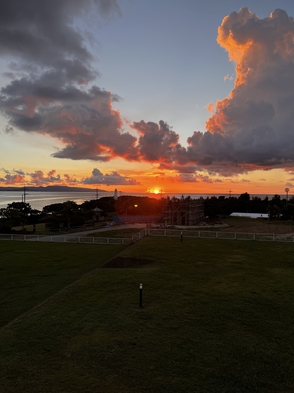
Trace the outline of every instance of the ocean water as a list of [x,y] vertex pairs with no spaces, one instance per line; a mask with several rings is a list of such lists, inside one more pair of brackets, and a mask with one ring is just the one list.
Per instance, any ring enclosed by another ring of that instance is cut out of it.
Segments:
[[[54,192],[32,191],[28,191],[26,195],[26,203],[29,203],[33,209],[42,210],[44,206],[56,203],[62,203],[70,200],[80,204],[87,200],[96,199],[96,192]],[[0,208],[6,207],[8,203],[9,204],[13,202],[23,202],[23,191],[0,191]],[[114,193],[103,193],[103,196],[112,196]]]
[[[55,192],[33,191],[28,191],[26,197],[26,202],[30,204],[33,209],[42,210],[44,206],[56,203],[62,203],[69,200],[80,204],[86,201],[96,199],[96,192],[94,189],[93,192]],[[191,196],[191,198],[198,198],[203,197],[203,198],[215,196],[217,197],[222,195],[228,197],[228,194],[199,194],[193,193],[189,194],[173,193],[168,194],[166,193],[156,195],[148,193],[123,193],[119,192],[119,195],[147,196],[156,198],[167,197],[176,197],[180,198],[183,194],[184,197]],[[13,202],[23,202],[23,191],[0,191],[0,208],[5,208],[9,204]],[[99,192],[99,198],[107,196],[114,196],[114,192]],[[250,197],[257,196],[263,199],[268,196],[270,200],[273,196],[272,194],[267,195],[263,194],[254,195],[250,193]],[[241,194],[232,194],[231,197],[237,197]],[[281,195],[282,200],[285,196]]]

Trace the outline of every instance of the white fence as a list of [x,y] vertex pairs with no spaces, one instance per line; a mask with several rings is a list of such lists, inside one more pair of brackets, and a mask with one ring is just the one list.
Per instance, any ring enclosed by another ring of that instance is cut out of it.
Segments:
[[94,244],[102,244],[123,245],[121,244],[127,245],[133,242],[131,238],[120,238],[98,237],[81,237],[69,235],[67,236],[44,236],[30,235],[10,234],[6,235],[4,234],[0,234],[0,240],[4,240],[27,241],[46,242],[69,243]]
[[245,240],[268,241],[294,242],[294,235],[290,234],[272,234],[250,233],[227,232],[207,231],[188,230],[184,230],[158,229],[148,229],[148,236],[164,236],[173,237],[194,238],[210,239],[233,240]]
[[132,237],[132,241],[135,242],[139,240],[148,235],[148,230],[146,229],[144,229],[139,232],[135,233]]
[[191,238],[213,239],[228,240],[244,240],[267,241],[294,242],[294,235],[290,234],[271,234],[226,232],[208,231],[186,230],[156,229],[148,228],[136,233],[130,238],[93,237],[86,237],[76,236],[73,234],[65,236],[59,235],[50,236],[42,235],[6,234],[0,234],[0,240],[32,241],[43,242],[73,243],[90,244],[101,244],[124,245],[128,245],[136,242],[146,236],[158,236]]

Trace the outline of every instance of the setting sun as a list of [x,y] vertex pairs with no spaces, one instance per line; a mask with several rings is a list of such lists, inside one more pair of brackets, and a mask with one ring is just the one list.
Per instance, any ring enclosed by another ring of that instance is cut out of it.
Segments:
[[151,188],[147,190],[148,193],[152,193],[157,195],[162,192],[161,191],[161,190],[157,188]]

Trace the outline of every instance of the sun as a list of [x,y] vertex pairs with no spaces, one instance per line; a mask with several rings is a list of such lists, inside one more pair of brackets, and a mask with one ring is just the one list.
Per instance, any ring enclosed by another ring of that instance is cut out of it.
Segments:
[[152,193],[157,195],[161,193],[161,190],[157,188],[151,188],[147,190],[147,192]]

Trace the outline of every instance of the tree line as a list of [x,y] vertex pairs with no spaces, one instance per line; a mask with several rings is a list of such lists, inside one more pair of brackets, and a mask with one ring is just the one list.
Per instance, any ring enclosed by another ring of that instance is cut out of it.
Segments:
[[289,220],[294,220],[294,197],[281,199],[280,195],[275,195],[271,200],[268,197],[262,198],[256,196],[252,197],[247,193],[243,193],[238,197],[227,197],[223,196],[206,198],[204,201],[204,207],[205,215],[211,218],[224,215],[227,216],[234,212],[249,213],[265,213],[269,214],[269,219],[272,220],[278,219]]
[[[42,211],[32,209],[29,203],[19,202],[14,202],[0,209],[0,233],[9,233],[13,231],[12,227],[22,226],[24,230],[26,225],[32,225],[34,229],[38,223],[46,223],[46,227],[50,229],[67,229],[74,227],[82,226],[86,224],[94,224],[102,220],[112,220],[112,215],[130,216],[135,215],[142,216],[163,214],[166,198],[155,198],[125,195],[127,196],[121,196],[116,200],[112,197],[105,197],[84,202],[80,205],[72,201],[51,204],[43,207]],[[281,199],[280,195],[275,195],[272,199],[256,197],[251,197],[248,193],[244,193],[237,197],[214,196],[203,199],[204,207],[204,215],[212,219],[221,216],[227,216],[234,212],[259,213],[268,213],[271,220],[281,219],[286,220],[294,220],[294,197],[287,199]]]
[[35,230],[37,224],[46,223],[46,227],[50,229],[63,229],[77,226],[81,226],[88,223],[95,223],[101,216],[95,212],[95,207],[101,210],[105,217],[112,208],[113,203],[112,202],[113,198],[105,197],[98,200],[87,201],[79,205],[75,202],[70,200],[62,203],[56,203],[44,206],[42,210],[33,209],[29,203],[19,202],[15,202],[8,204],[6,208],[0,208],[0,233],[8,233],[13,232],[13,227],[22,226],[24,231],[26,225],[32,225]]
[[54,230],[59,229],[68,229],[74,227],[80,227],[87,224],[90,225],[105,220],[112,220],[112,215],[137,215],[160,214],[162,211],[163,202],[154,198],[130,196],[121,196],[116,200],[112,197],[104,197],[84,202],[80,204],[70,200],[62,203],[56,203],[44,206],[41,211],[32,208],[29,203],[19,202],[15,202],[8,204],[6,208],[0,208],[0,233],[12,233],[14,227],[22,226],[25,232],[25,226],[29,225],[33,225],[34,232],[37,224],[46,223],[46,228]]

